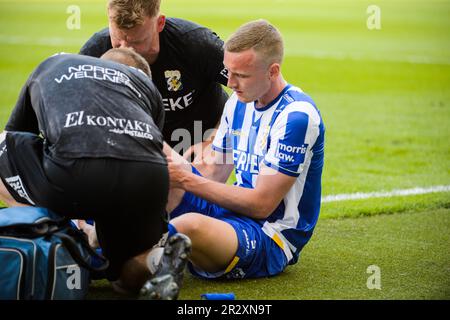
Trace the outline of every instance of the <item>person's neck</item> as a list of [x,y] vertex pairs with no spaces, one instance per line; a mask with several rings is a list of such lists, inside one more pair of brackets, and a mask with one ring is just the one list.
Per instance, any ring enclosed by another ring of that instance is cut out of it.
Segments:
[[159,55],[159,53],[155,53],[148,55],[146,58],[147,61],[150,66],[154,64],[157,60]]
[[149,65],[153,65],[157,60],[159,56],[160,52],[160,50],[159,41],[157,44],[152,47],[150,52],[146,55],[146,59],[149,64]]
[[258,108],[263,108],[273,101],[276,97],[280,94],[287,84],[287,83],[283,78],[281,74],[280,74],[276,80],[273,83],[271,87],[268,92],[257,100],[255,102],[255,106],[258,110]]
[[159,37],[157,38],[150,49],[145,58],[149,64],[149,65],[153,65],[157,60],[159,56],[161,48],[160,45],[160,41]]

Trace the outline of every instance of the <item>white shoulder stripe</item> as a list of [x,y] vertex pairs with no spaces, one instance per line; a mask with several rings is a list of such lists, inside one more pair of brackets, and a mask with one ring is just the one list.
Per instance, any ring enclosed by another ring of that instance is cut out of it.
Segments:
[[313,120],[314,124],[315,122],[318,126],[321,122],[320,116],[319,114],[315,107],[310,103],[305,101],[297,101],[290,103],[282,112],[290,113],[291,112],[300,112],[305,113]]
[[291,86],[286,92],[292,91],[296,91],[298,92],[303,93],[303,90],[300,88],[295,86]]
[[232,126],[232,122],[234,117],[234,113],[237,106],[238,98],[237,100],[237,96],[234,92],[229,98],[225,104],[223,114],[225,115],[229,122],[229,124],[228,124],[231,129]]

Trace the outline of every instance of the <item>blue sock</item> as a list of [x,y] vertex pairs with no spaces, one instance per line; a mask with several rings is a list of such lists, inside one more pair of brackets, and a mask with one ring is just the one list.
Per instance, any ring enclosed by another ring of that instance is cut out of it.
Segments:
[[178,232],[174,225],[170,223],[168,225],[168,238],[169,238],[177,233],[178,233]]

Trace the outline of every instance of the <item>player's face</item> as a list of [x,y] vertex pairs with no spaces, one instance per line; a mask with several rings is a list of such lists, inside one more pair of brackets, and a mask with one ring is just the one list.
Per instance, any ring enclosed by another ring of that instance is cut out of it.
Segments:
[[224,56],[224,64],[228,71],[228,82],[227,86],[233,90],[237,95],[238,99],[244,103],[248,103],[254,101],[260,101],[267,94],[271,87],[269,68],[253,49],[249,49],[241,52],[231,52],[225,51]]
[[159,41],[159,33],[163,30],[165,23],[165,17],[161,15],[154,17],[145,17],[143,23],[132,28],[128,29],[119,28],[114,22],[112,18],[114,15],[114,10],[109,9],[108,13],[109,17],[109,23],[110,35],[113,48],[127,47],[131,47],[148,61],[151,66],[156,60],[160,50]]

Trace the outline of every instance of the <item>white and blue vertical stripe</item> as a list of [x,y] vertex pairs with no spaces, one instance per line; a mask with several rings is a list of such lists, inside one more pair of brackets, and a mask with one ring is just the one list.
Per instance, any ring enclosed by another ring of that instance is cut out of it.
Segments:
[[290,263],[296,263],[300,251],[310,238],[317,221],[320,209],[321,187],[321,179],[324,155],[324,134],[325,130],[321,116],[312,99],[302,92],[299,88],[287,85],[277,98],[264,108],[256,109],[253,102],[247,104],[240,102],[235,94],[231,96],[225,107],[221,122],[213,144],[214,149],[221,152],[233,152],[236,177],[236,185],[254,189],[261,164],[263,164],[289,176],[297,177],[296,181],[278,207],[266,220],[263,226],[264,232],[275,240],[283,249]]

